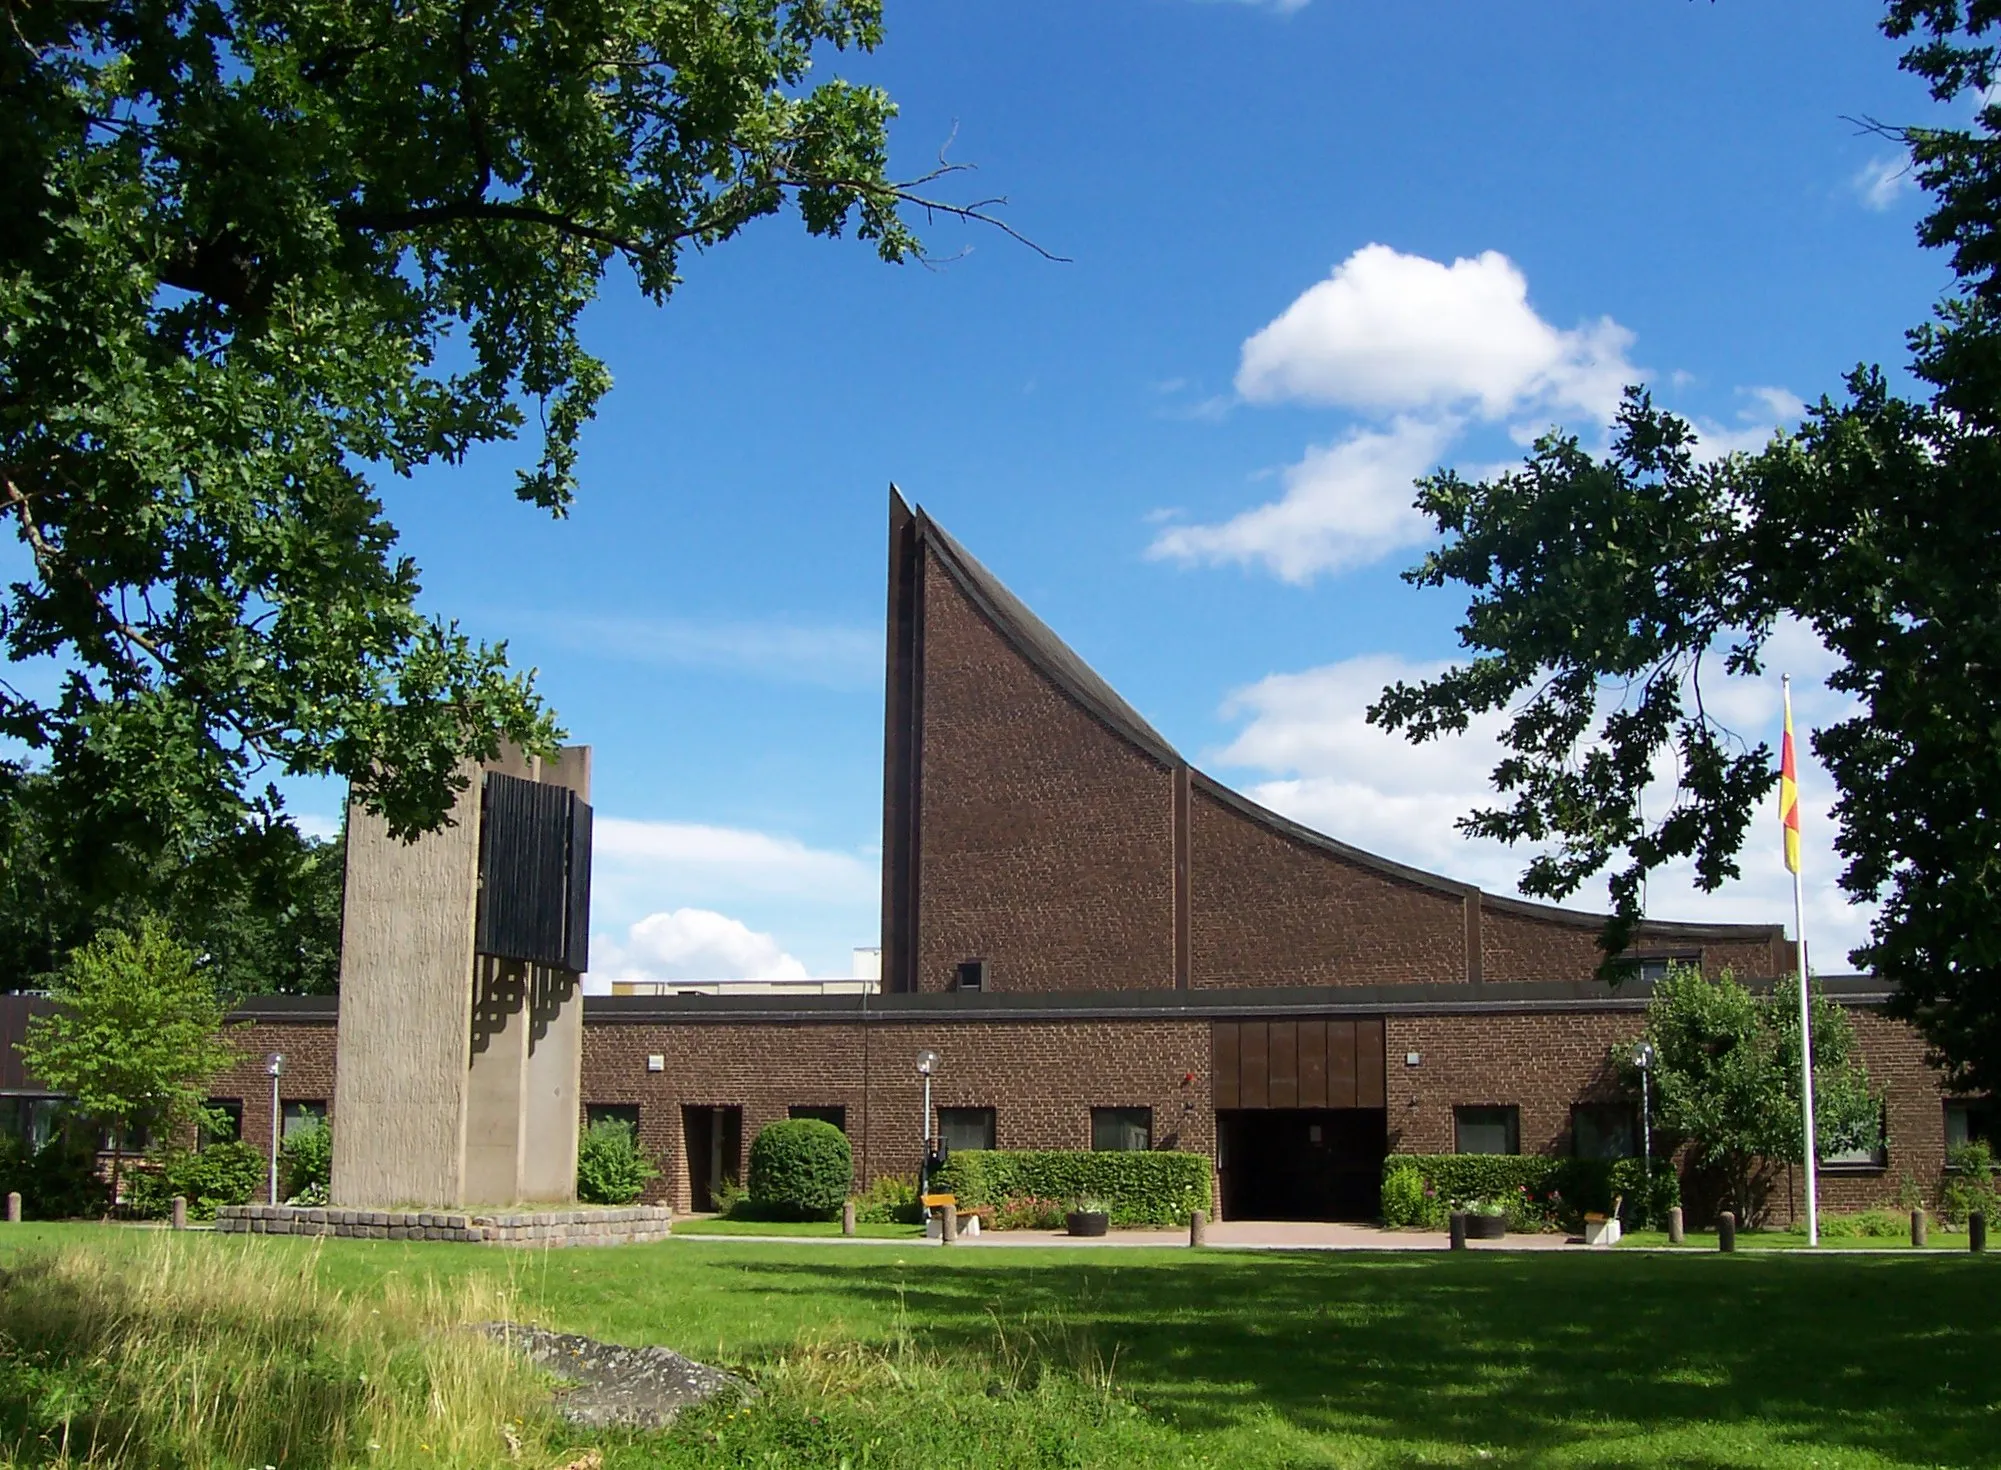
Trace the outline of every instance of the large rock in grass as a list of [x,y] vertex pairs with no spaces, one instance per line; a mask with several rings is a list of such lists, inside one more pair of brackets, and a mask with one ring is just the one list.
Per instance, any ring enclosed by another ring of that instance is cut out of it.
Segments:
[[556,1408],[566,1420],[590,1427],[660,1428],[670,1423],[680,1410],[725,1394],[754,1398],[756,1390],[740,1378],[661,1347],[629,1347],[520,1324],[499,1322],[486,1324],[482,1331],[527,1355],[532,1362],[574,1386],[559,1393]]

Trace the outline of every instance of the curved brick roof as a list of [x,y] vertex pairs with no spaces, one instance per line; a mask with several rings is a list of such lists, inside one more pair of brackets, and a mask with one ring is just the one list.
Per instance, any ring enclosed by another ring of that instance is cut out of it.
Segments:
[[[919,507],[913,513],[919,540],[931,548],[944,570],[1028,662],[1065,694],[1130,744],[1171,769],[1189,765],[1174,747],[984,565]],[[1581,928],[1603,928],[1607,915],[1485,893],[1476,885],[1419,869],[1353,846],[1290,820],[1192,767],[1191,779],[1199,789],[1274,834],[1406,883],[1463,898],[1477,898],[1483,907],[1533,920]],[[1648,919],[1642,924],[1648,940],[1754,939],[1780,932],[1782,926],[1767,924],[1710,924]]]

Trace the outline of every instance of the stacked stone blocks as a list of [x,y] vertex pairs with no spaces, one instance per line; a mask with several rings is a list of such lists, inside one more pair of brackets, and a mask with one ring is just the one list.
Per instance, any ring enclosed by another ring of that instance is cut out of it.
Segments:
[[663,1240],[669,1235],[672,1211],[652,1206],[519,1212],[397,1211],[290,1206],[244,1205],[222,1207],[216,1221],[217,1232],[237,1234],[298,1235],[537,1246],[612,1245]]

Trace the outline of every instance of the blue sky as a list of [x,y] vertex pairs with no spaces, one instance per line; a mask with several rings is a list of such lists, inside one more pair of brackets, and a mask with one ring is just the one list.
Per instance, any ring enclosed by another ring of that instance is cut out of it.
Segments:
[[[1641,377],[1725,444],[1748,444],[1863,358],[1895,365],[1946,275],[1912,240],[1919,205],[1888,145],[1843,118],[1919,119],[1929,107],[1874,27],[1881,6],[1852,0],[1392,5],[1076,0],[1061,4],[891,0],[883,50],[821,69],[884,84],[903,106],[894,141],[901,171],[922,172],[944,142],[978,174],[943,186],[1009,195],[1008,219],[1069,264],[1051,263],[991,231],[940,223],[930,237],[949,265],[887,268],[862,243],[810,241],[793,220],[767,221],[703,259],[661,311],[615,285],[586,324],[617,383],[586,440],[579,505],[555,525],[511,498],[512,451],[386,488],[392,516],[426,574],[426,601],[531,664],[575,739],[597,747],[599,974],[845,973],[849,947],[876,942],[885,505],[891,480],[931,510],[1199,765],[1332,834],[1507,891],[1523,858],[1463,843],[1450,821],[1480,794],[1485,748],[1413,751],[1361,729],[1360,709],[1383,678],[1452,656],[1455,604],[1396,579],[1424,545],[1407,512],[1409,475],[1433,464],[1487,466],[1519,455],[1521,436],[1561,422],[1595,442],[1621,382]],[[1664,878],[1651,897],[1662,915],[1791,919],[1774,841],[1731,893],[1703,901]],[[1807,772],[1812,934],[1824,968],[1861,928],[1832,892],[1823,790]],[[1732,707],[1751,739],[1775,736],[1776,688],[1737,690]],[[1795,638],[1803,723],[1831,713],[1810,641]],[[332,813],[337,793],[300,787],[301,812]]]

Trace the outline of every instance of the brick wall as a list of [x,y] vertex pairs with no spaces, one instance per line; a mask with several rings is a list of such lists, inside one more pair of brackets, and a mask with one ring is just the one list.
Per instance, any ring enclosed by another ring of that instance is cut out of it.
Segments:
[[227,1034],[240,1059],[218,1077],[210,1091],[211,1099],[234,1099],[242,1102],[242,1140],[268,1156],[271,1125],[271,1088],[264,1058],[273,1051],[285,1055],[285,1068],[280,1080],[280,1103],[307,1101],[324,1104],[331,1119],[334,1094],[335,1028],[331,1015],[323,1022],[274,1023],[261,1021],[231,1027]]
[[916,987],[929,992],[949,989],[958,963],[971,957],[989,960],[991,988],[1009,990],[1168,988],[1173,985],[1173,776],[1065,696],[998,634],[927,550],[923,564],[924,623],[919,926]]
[[1192,796],[1190,829],[1191,983],[1193,987],[1240,988],[1275,986],[1456,982],[1466,979],[1464,909],[1460,897],[1399,880],[1275,832],[1199,790]]
[[[993,1107],[997,1142],[1002,1148],[1089,1148],[1092,1106],[1147,1106],[1153,1109],[1155,1146],[1214,1153],[1214,1116],[1209,1107],[1209,1040],[1205,1022],[878,1023],[865,1029],[852,1024],[629,1024],[586,1028],[585,1103],[638,1105],[642,1142],[662,1160],[663,1173],[648,1200],[691,1208],[684,1108],[741,1106],[743,1158],[758,1130],[798,1106],[844,1106],[860,1177],[915,1173],[920,1161],[922,1090],[913,1062],[920,1048],[936,1049],[942,1060],[933,1088],[933,1107]],[[661,1056],[663,1071],[647,1071],[648,1055]]]

